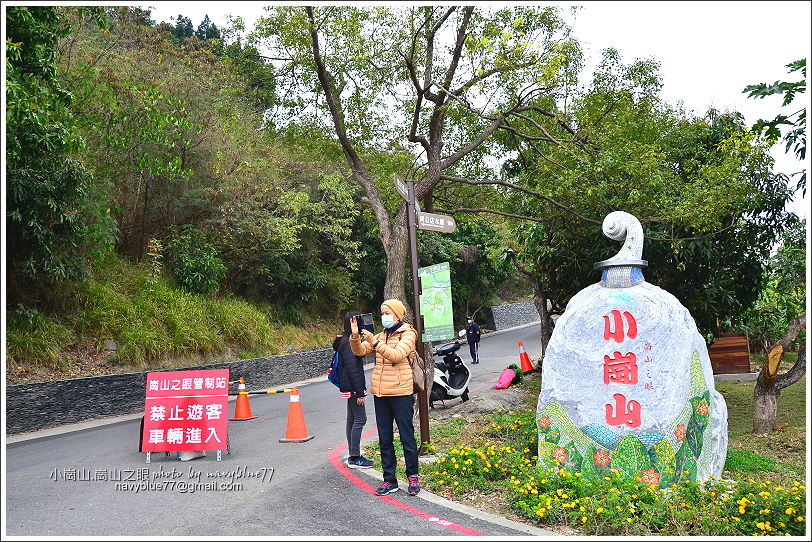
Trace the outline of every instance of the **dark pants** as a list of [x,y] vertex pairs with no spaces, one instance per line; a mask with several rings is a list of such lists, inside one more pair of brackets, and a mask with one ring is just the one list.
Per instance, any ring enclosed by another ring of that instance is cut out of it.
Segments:
[[348,451],[350,456],[357,456],[361,455],[360,450],[360,441],[363,428],[367,420],[365,405],[357,405],[357,397],[350,397],[347,401],[346,434],[349,448]]
[[478,348],[479,342],[474,342],[476,343],[469,343],[469,347],[471,355],[472,361],[473,362],[478,363],[479,361],[478,352]]
[[414,433],[413,418],[414,413],[413,398],[411,394],[404,396],[396,396],[374,397],[376,420],[379,438],[380,450],[384,481],[396,484],[396,459],[393,438],[394,440],[393,421],[397,424],[401,443],[403,447],[407,476],[418,476],[418,449]]

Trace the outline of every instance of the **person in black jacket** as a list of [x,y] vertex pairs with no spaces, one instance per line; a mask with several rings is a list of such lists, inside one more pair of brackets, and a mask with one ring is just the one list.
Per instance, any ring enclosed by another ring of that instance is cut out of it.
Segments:
[[349,468],[369,468],[373,467],[373,461],[366,458],[360,453],[360,438],[367,419],[365,407],[366,386],[363,365],[363,358],[355,355],[350,346],[349,338],[351,334],[350,322],[361,314],[357,312],[348,312],[344,317],[344,333],[337,336],[333,343],[333,349],[339,353],[338,369],[339,381],[339,388],[342,397],[347,399],[346,433],[349,449],[349,456],[346,463]]
[[473,364],[478,364],[479,362],[478,348],[481,334],[480,326],[474,321],[473,316],[469,316],[467,320],[467,325],[466,334]]

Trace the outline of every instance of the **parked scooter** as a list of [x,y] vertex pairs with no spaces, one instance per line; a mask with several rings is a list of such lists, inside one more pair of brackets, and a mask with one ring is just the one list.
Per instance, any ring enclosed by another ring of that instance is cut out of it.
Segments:
[[[462,344],[456,339],[454,342],[440,346],[433,352],[433,356],[442,356],[442,361],[435,361],[435,368],[432,388],[429,398],[430,407],[434,408],[433,402],[460,397],[464,403],[469,400],[468,387],[471,376],[467,366],[456,352],[460,349]],[[459,336],[463,336],[465,332],[461,331]]]

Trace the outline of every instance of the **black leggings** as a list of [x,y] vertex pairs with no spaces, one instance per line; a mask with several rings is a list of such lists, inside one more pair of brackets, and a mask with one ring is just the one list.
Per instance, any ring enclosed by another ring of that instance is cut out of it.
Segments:
[[396,459],[393,441],[394,437],[393,422],[397,424],[399,434],[403,449],[407,476],[418,476],[418,449],[414,433],[413,419],[414,411],[413,395],[375,397],[374,401],[384,481],[396,484]]

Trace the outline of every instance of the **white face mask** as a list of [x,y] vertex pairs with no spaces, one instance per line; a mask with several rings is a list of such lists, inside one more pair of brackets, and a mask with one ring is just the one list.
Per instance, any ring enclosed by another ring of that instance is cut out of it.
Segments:
[[388,329],[395,325],[394,316],[389,314],[385,314],[381,316],[381,322],[384,327]]

